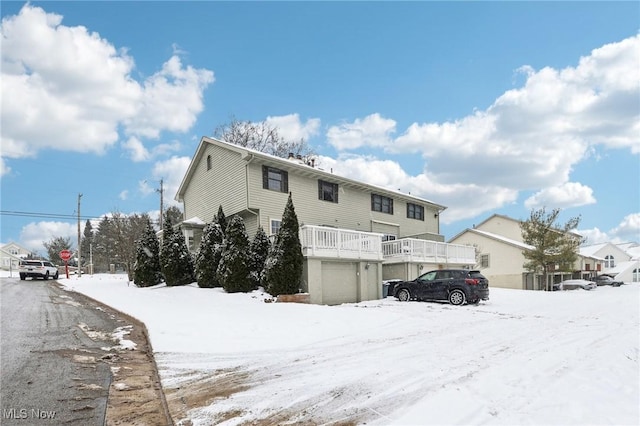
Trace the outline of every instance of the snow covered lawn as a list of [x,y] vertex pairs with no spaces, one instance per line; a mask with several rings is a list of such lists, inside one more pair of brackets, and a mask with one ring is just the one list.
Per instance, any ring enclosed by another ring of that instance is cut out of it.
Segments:
[[491,300],[476,306],[455,307],[437,303],[402,303],[390,298],[362,303],[337,306],[267,303],[265,293],[227,294],[220,289],[201,289],[196,286],[136,288],[121,275],[87,275],[60,280],[68,289],[81,292],[138,318],[147,325],[166,393],[181,391],[194,396],[197,389],[210,396],[201,398],[203,406],[184,413],[196,426],[220,423],[232,425],[262,420],[266,423],[418,425],[423,424],[549,424],[640,425],[640,343],[640,285],[631,283],[618,288],[600,287],[592,291],[532,292],[491,288]]

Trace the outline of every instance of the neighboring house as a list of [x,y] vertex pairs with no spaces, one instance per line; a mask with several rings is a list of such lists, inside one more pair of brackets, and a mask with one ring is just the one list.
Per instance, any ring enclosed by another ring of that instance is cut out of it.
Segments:
[[7,270],[17,270],[19,261],[27,257],[33,253],[31,251],[18,244],[14,242],[9,243],[0,245],[0,269]]
[[[475,247],[477,252],[477,262],[476,266],[488,279],[492,287],[534,290],[546,289],[543,275],[536,276],[525,270],[523,265],[527,262],[522,252],[533,249],[533,247],[523,242],[520,225],[521,221],[502,215],[495,214],[473,228],[465,230],[453,237],[449,242],[457,244],[468,245]],[[556,271],[550,271],[549,279],[556,283],[569,278],[591,278],[602,270],[602,260],[588,253],[580,252],[571,273]]]
[[175,198],[183,204],[185,221],[180,224],[190,250],[197,251],[205,222],[211,222],[221,205],[226,216],[238,215],[243,218],[251,239],[260,226],[272,237],[279,229],[287,197],[291,193],[300,228],[300,237],[305,258],[302,292],[308,292],[312,303],[333,304],[381,298],[382,279],[415,277],[422,268],[444,266],[469,266],[475,262],[474,248],[449,246],[439,232],[439,215],[447,207],[398,191],[393,191],[336,175],[300,158],[281,158],[203,136]]
[[583,254],[593,256],[601,259],[603,267],[600,273],[610,275],[617,280],[625,282],[640,282],[640,246],[635,243],[631,243],[615,244],[607,242],[607,243],[596,244],[582,247],[580,251]]

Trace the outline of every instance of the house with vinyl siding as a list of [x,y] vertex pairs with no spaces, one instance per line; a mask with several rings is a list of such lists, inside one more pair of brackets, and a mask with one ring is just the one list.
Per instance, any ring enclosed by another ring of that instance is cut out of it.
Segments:
[[[466,229],[449,240],[450,243],[474,246],[477,252],[477,268],[487,277],[492,287],[534,290],[541,290],[546,288],[543,276],[534,274],[524,269],[526,261],[523,253],[535,248],[523,242],[520,225],[522,222],[504,215],[494,214],[484,221],[470,229]],[[603,268],[603,259],[581,250],[571,272],[564,272],[554,269],[549,271],[549,278],[554,284],[566,279],[577,278],[589,279],[602,272]]]
[[0,245],[0,269],[7,270],[17,270],[20,259],[24,259],[33,254],[31,251],[18,244],[14,242],[10,242],[5,244]]
[[292,198],[300,226],[300,236],[305,258],[302,292],[308,292],[312,303],[331,304],[369,300],[381,297],[383,278],[414,278],[420,270],[427,268],[467,266],[475,262],[475,252],[470,247],[458,247],[444,243],[444,237],[440,234],[439,217],[445,206],[408,194],[375,186],[340,176],[317,166],[313,161],[292,157],[282,158],[203,136],[175,197],[183,206],[185,221],[180,225],[191,251],[197,250],[204,225],[212,220],[221,205],[227,217],[237,215],[243,218],[250,238],[261,226],[270,237],[277,233],[289,192]]

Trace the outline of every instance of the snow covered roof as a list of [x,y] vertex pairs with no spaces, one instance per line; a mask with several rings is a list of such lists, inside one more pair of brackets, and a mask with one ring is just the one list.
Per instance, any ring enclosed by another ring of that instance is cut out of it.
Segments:
[[485,231],[482,231],[474,228],[472,229],[468,229],[468,231],[478,234],[486,236],[486,237],[501,241],[511,245],[519,247],[526,250],[533,250],[535,247],[531,245],[515,240],[507,238],[503,236]]
[[610,243],[599,243],[601,244],[597,244],[586,246],[580,247],[580,254],[586,256],[592,256]]
[[617,275],[624,272],[628,269],[637,265],[637,260],[631,260],[633,261],[620,262],[615,264],[615,266],[611,268],[607,268],[603,273],[615,275]]
[[182,223],[196,225],[206,225],[206,221],[205,223],[203,220],[196,216],[196,217],[191,218],[183,221]]

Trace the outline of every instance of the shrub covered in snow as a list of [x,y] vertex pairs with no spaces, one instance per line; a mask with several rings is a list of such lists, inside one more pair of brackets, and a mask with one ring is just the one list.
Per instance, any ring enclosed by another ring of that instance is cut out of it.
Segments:
[[168,217],[164,224],[163,231],[163,236],[160,255],[161,268],[167,286],[177,286],[189,284],[195,281],[195,275],[193,261],[191,255],[188,250],[182,233],[173,229],[173,223]]
[[303,258],[302,249],[299,237],[299,228],[298,221],[290,192],[285,208],[280,229],[276,237],[276,241],[269,255],[265,265],[265,273],[264,278],[267,290],[271,295],[276,296],[282,294],[291,294],[299,292],[303,265]]
[[217,271],[221,257],[224,240],[224,235],[223,230],[216,217],[213,221],[205,226],[195,262],[197,283],[199,287],[208,288],[221,287],[222,285],[217,277]]
[[147,287],[159,284],[162,280],[159,252],[160,248],[157,236],[149,220],[147,220],[147,224],[142,238],[137,242],[136,253],[136,262],[134,268],[134,284],[139,287]]
[[263,228],[259,227],[250,246],[249,269],[250,275],[250,279],[252,283],[252,287],[256,290],[259,286],[263,286],[264,269],[267,257],[271,246],[270,241]]
[[249,241],[243,219],[238,216],[234,216],[228,225],[221,257],[217,272],[217,276],[223,287],[228,293],[239,292],[248,292],[254,289],[251,281],[249,278],[249,268],[248,264],[249,256]]

